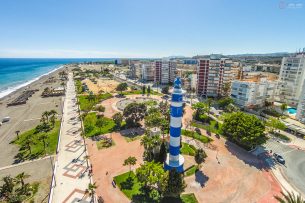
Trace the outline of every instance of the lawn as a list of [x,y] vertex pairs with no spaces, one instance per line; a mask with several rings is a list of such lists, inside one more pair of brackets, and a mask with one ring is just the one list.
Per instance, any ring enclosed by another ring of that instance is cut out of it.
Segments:
[[95,99],[90,101],[89,99],[88,101],[88,95],[79,95],[78,97],[80,108],[83,111],[88,111],[92,110],[94,105],[98,104],[100,101],[108,99],[112,97],[113,96],[109,93],[104,93],[106,94],[102,94],[96,95],[96,97]]
[[[20,161],[39,158],[39,157],[43,157],[46,154],[53,154],[56,152],[56,148],[57,146],[60,127],[60,121],[56,121],[55,124],[54,128],[48,132],[44,133],[46,132],[35,133],[35,128],[25,132],[19,135],[19,140],[17,137],[13,142],[13,143],[19,146],[19,152],[16,156],[16,161]],[[46,144],[46,148],[44,150],[44,145],[42,140],[39,140],[39,138],[42,134],[46,134],[48,136],[46,140],[45,139]],[[33,141],[30,145],[31,149],[31,153],[30,151],[27,147],[26,140],[30,139]]]
[[285,135],[280,133],[274,132],[275,133],[270,133],[270,135],[278,138],[288,142],[292,140],[291,139]]
[[188,194],[183,194],[181,195],[181,199],[183,203],[198,203],[198,202],[194,194],[192,193]]
[[96,142],[96,143],[98,150],[105,149],[103,148],[108,148],[115,145],[114,141],[112,139],[112,142],[107,142],[107,140],[103,139],[100,140]]
[[193,138],[203,143],[208,143],[212,141],[212,139],[204,135],[201,135],[196,132],[192,133],[194,132],[188,130],[182,129],[181,134],[182,132],[182,135]]
[[196,174],[194,173],[198,170],[198,166],[196,165],[194,165],[192,166],[184,172],[185,176],[190,176],[194,174]]
[[133,195],[137,195],[141,193],[140,190],[141,186],[137,179],[137,178],[134,173],[134,172],[131,171],[130,173],[128,172],[122,174],[118,176],[114,177],[114,179],[116,183],[122,192],[130,199],[132,199]]
[[132,202],[140,202],[138,203],[147,202],[159,202],[166,203],[170,202],[173,203],[177,202],[182,203],[198,203],[198,202],[194,194],[182,194],[180,198],[164,198],[163,200],[159,201],[153,200],[148,197],[148,195],[141,192],[141,185],[138,181],[136,176],[135,176],[134,172],[127,172],[115,177],[114,176],[114,180],[120,189],[128,198],[132,200]]
[[180,150],[181,153],[186,155],[195,156],[196,150],[196,148],[192,145],[190,145],[186,143],[182,143],[182,148]]
[[[129,91],[125,91],[121,93],[124,95],[131,95],[138,94],[142,94],[142,90],[131,90]],[[161,96],[164,95],[155,91],[151,90],[151,95],[157,95]],[[145,95],[147,95],[147,90],[146,93]]]
[[98,135],[100,135],[108,133],[113,132],[115,128],[115,124],[113,120],[109,118],[105,117],[102,118],[104,121],[105,122],[103,127],[99,128],[96,126],[97,118],[96,113],[88,113],[84,119],[84,125],[85,133],[86,137],[90,137]]
[[136,132],[131,132],[131,133],[124,135],[123,135],[125,139],[127,142],[131,142],[139,139],[143,136],[141,135],[140,135]]
[[214,120],[212,120],[211,119],[210,124],[203,124],[195,122],[193,122],[190,124],[194,127],[201,128],[201,129],[205,129],[205,130],[219,135],[223,134],[222,129],[221,131],[221,126],[222,124]]
[[82,92],[82,84],[80,80],[75,80],[75,85],[77,93],[77,94],[81,94]]

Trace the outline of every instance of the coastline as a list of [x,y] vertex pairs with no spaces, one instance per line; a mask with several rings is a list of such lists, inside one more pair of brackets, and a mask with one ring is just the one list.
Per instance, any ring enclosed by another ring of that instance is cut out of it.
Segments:
[[[64,65],[60,65],[59,67],[52,70],[37,77],[31,80],[14,87],[11,88],[0,93],[0,103],[2,103],[6,100],[10,100],[12,97],[16,97],[17,95],[15,94],[18,94],[22,92],[27,89],[28,89],[32,86],[34,86],[38,83],[40,83],[45,79],[51,76],[56,74],[61,70],[70,65],[71,64],[66,64]],[[8,92],[5,91],[10,91]]]

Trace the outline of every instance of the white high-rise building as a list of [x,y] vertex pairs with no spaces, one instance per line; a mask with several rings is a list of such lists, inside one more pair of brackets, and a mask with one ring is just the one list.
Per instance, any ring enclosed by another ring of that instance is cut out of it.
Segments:
[[147,81],[154,81],[154,77],[155,71],[153,63],[146,63],[142,64],[142,80]]
[[234,101],[234,103],[242,107],[250,108],[255,107],[260,107],[264,105],[265,105],[265,101],[272,102],[274,102],[277,89],[278,81],[274,80],[275,81],[267,80],[267,78],[262,78],[256,81],[244,81],[236,80],[232,82],[231,91],[231,97]]
[[300,53],[295,56],[291,57],[283,57],[282,61],[279,80],[280,80],[279,89],[279,100],[293,106],[297,105],[301,97],[302,88],[304,84],[305,78],[305,56],[304,52]]

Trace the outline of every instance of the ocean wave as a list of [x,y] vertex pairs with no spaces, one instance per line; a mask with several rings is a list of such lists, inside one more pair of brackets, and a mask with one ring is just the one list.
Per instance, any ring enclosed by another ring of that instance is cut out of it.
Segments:
[[21,88],[26,86],[38,80],[42,77],[50,74],[64,67],[62,65],[50,71],[35,78],[31,80],[27,81],[24,82],[24,83],[13,86],[11,86],[6,89],[2,91],[0,91],[0,99],[16,91]]

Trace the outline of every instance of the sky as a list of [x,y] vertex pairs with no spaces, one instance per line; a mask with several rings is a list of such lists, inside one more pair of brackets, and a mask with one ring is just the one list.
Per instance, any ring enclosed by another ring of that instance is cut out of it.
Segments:
[[222,54],[264,53],[281,52],[294,52],[298,49],[305,47],[305,0],[255,0],[251,1],[238,0],[107,0],[0,0],[0,57],[5,58],[11,57],[48,58],[103,58],[126,57],[132,58],[147,57],[188,56],[217,53]]

